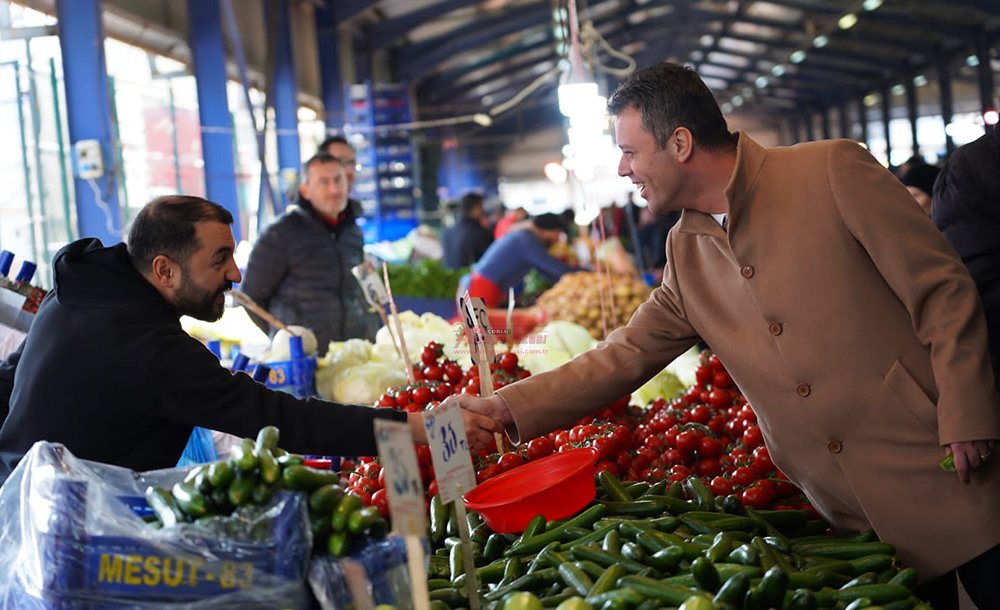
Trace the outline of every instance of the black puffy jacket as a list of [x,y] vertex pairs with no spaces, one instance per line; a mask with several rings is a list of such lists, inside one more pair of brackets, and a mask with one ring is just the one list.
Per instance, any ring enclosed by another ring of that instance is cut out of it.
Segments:
[[974,279],[984,307],[989,335],[989,346],[996,384],[1000,390],[1000,129],[995,127],[984,136],[959,148],[951,157],[935,183],[932,204],[932,219],[963,260]]
[[[350,204],[335,228],[330,226],[313,215],[309,202],[300,198],[300,204],[275,220],[259,237],[251,253],[241,286],[242,291],[284,323],[306,326],[316,334],[320,352],[325,354],[329,341],[341,341],[351,338],[372,338],[359,284],[350,269],[363,261],[363,235],[355,220],[355,206]],[[276,330],[259,318],[254,318],[258,325],[271,335]]]

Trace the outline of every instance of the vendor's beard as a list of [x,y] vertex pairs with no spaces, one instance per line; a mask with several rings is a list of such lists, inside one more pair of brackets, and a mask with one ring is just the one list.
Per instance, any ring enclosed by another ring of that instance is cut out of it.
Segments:
[[183,283],[176,293],[175,297],[177,310],[182,314],[201,320],[212,322],[221,318],[224,311],[225,304],[224,297],[225,292],[232,288],[232,283],[227,281],[219,289],[211,291],[204,290],[189,280]]

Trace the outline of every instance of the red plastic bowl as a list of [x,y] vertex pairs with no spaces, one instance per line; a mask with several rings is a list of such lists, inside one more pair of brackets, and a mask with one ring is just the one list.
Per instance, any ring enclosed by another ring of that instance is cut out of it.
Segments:
[[464,496],[464,503],[468,509],[477,511],[493,531],[503,533],[517,533],[523,531],[532,518],[541,513],[548,520],[565,518],[575,514],[596,496],[595,467],[597,452],[591,448],[580,448],[554,454],[522,465],[480,484]]

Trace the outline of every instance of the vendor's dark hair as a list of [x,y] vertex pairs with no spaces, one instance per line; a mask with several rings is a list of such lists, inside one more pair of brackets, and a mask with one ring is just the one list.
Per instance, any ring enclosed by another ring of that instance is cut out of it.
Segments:
[[325,138],[318,147],[318,152],[328,152],[327,149],[330,145],[337,143],[343,144],[349,147],[352,151],[356,149],[354,147],[343,135],[333,135]]
[[302,171],[303,180],[307,177],[309,168],[316,164],[322,165],[334,163],[344,166],[343,162],[340,158],[326,152],[318,152],[306,161],[303,166],[303,173]]
[[735,148],[736,140],[729,130],[725,119],[712,93],[694,70],[671,62],[661,62],[635,72],[614,91],[608,102],[608,111],[616,116],[629,106],[635,106],[642,118],[642,126],[653,134],[657,147],[663,149],[674,130],[682,126],[690,130],[697,145],[709,150]]
[[484,196],[480,193],[471,190],[463,195],[460,201],[460,207],[462,214],[468,216],[478,208],[482,208],[484,206],[485,202]]
[[235,221],[232,214],[220,205],[200,197],[181,195],[171,195],[154,199],[145,205],[133,221],[128,238],[128,251],[133,264],[142,273],[149,272],[154,258],[159,255],[165,255],[183,265],[199,245],[196,235],[196,224],[200,222],[218,222],[230,225]]

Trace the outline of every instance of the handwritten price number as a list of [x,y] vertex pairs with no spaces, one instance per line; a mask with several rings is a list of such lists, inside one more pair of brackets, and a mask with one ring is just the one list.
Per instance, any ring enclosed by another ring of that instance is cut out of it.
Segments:
[[[470,297],[466,295],[461,298],[461,309],[469,338],[470,356],[474,363],[481,366],[479,346],[484,345],[487,359],[491,363],[495,356],[493,345],[487,338],[490,334],[490,328],[489,317],[483,299],[478,297]],[[479,332],[475,331],[478,326]]]
[[448,422],[447,426],[441,426],[439,431],[442,442],[442,457],[445,462],[449,462],[453,456],[457,454],[460,448],[467,450],[467,446],[465,441],[459,441],[457,434],[452,423]]
[[[413,476],[401,476],[399,477],[393,477],[396,479],[392,482],[392,486],[396,494],[402,496],[407,494],[414,495],[420,495],[421,491],[419,481]],[[403,464],[403,457],[396,446],[390,445],[388,452],[389,464]],[[406,469],[400,468],[395,470],[401,471]]]
[[404,535],[419,535],[426,530],[424,496],[411,433],[406,423],[381,420],[374,421],[378,453],[383,456],[391,516],[395,531]]
[[457,402],[446,402],[425,413],[424,423],[432,455],[433,463],[442,499],[446,504],[462,498],[456,488],[460,488],[462,493],[470,491],[476,484],[476,477],[468,447],[461,410]]

